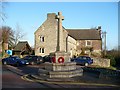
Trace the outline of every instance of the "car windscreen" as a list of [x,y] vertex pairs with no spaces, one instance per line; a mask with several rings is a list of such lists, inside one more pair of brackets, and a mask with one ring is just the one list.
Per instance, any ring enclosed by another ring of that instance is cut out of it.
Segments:
[[21,59],[18,57],[10,57],[13,58],[14,60],[17,59]]

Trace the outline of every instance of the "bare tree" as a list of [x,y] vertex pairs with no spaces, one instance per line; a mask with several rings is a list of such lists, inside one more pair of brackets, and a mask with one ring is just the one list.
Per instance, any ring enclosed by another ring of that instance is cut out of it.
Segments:
[[19,24],[16,24],[16,29],[14,33],[14,39],[15,39],[14,43],[16,46],[20,39],[22,39],[25,35],[22,31],[24,30],[21,29]]
[[1,21],[4,21],[6,17],[5,10],[4,10],[7,3],[7,2],[4,1],[6,0],[0,0],[0,17]]
[[4,43],[8,43],[9,47],[12,47],[14,44],[14,33],[12,29],[10,27],[6,26],[2,26],[2,28],[0,28],[0,32],[2,32],[1,36],[0,37],[1,37],[1,41]]
[[14,40],[14,35],[13,31],[10,27],[6,26],[2,26],[0,29],[1,34],[0,35],[0,41],[2,44],[2,55],[4,58],[5,52],[5,50],[8,50],[8,48],[12,48],[14,44],[13,42]]

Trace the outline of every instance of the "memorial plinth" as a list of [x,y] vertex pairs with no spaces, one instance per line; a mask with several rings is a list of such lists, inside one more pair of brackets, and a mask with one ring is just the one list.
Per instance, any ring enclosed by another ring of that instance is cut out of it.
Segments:
[[48,78],[54,78],[52,79],[59,78],[69,78],[77,76],[82,76],[83,74],[83,70],[81,68],[77,69],[76,67],[76,63],[74,62],[67,62],[65,63],[46,63],[45,68],[43,69],[39,69],[39,74],[41,77],[45,77],[44,76]]
[[42,68],[39,69],[38,73],[40,77],[41,78],[47,80],[55,80],[59,81],[61,80],[66,81],[70,81],[72,77],[81,76],[83,75],[83,69],[81,68],[77,69],[76,64],[75,62],[71,62],[70,59],[70,53],[66,52],[65,51],[63,47],[63,33],[62,24],[62,20],[65,18],[63,17],[61,12],[58,12],[58,16],[57,14],[56,19],[58,19],[58,33],[57,37],[58,36],[57,38],[58,42],[57,40],[57,45],[56,52],[50,53],[52,63],[46,63],[44,68],[40,69]]

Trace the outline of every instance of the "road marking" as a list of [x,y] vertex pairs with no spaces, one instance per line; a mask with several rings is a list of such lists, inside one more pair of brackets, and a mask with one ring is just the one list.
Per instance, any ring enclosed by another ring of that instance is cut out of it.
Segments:
[[107,86],[120,87],[119,85],[109,84],[102,84],[92,83],[88,83],[74,82],[55,82],[42,80],[32,79],[27,78],[28,74],[21,76],[22,79],[27,81],[34,82],[39,82],[53,84],[68,84],[72,85],[70,84],[75,85],[89,85],[102,86]]
[[21,76],[21,80],[22,79],[26,81],[33,82],[36,82],[31,79],[25,78],[29,75],[26,74],[26,75]]

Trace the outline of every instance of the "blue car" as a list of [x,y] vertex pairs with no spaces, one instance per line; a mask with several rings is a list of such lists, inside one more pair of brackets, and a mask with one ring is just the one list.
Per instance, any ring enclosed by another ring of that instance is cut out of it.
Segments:
[[15,56],[12,56],[2,59],[2,64],[4,65],[8,65],[6,64],[10,65],[14,65],[19,66],[30,64],[28,62],[24,60],[19,58],[20,57]]
[[87,66],[93,63],[93,59],[89,58],[91,57],[85,56],[80,56],[78,57],[70,60],[76,62],[76,64],[80,64],[86,66]]

